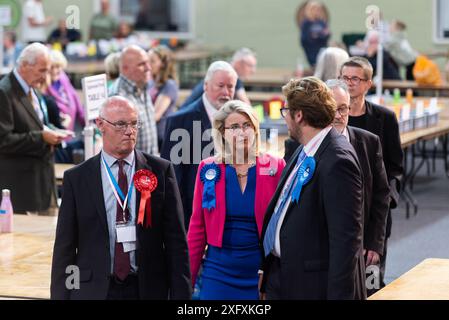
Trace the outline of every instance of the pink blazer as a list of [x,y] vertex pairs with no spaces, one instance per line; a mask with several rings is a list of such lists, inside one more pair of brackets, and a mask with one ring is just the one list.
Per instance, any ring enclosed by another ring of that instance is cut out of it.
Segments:
[[[187,236],[192,278],[192,284],[195,284],[196,278],[201,262],[207,244],[222,248],[222,242],[226,215],[225,180],[225,164],[218,164],[221,170],[220,178],[215,187],[216,199],[216,207],[211,210],[203,209],[202,206],[203,184],[200,178],[200,172],[204,165],[214,162],[216,158],[212,157],[202,161],[199,166],[196,178],[193,203],[193,211]],[[256,180],[255,203],[255,216],[258,232],[260,238],[261,235],[265,212],[278,184],[282,172],[285,166],[285,160],[266,154],[258,156],[256,163]]]

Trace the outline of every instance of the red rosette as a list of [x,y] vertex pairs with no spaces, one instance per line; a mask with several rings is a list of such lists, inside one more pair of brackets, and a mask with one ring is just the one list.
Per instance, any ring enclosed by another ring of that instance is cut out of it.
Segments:
[[[145,219],[145,228],[151,227],[151,193],[157,188],[158,182],[156,175],[152,172],[145,169],[143,169],[136,172],[133,178],[135,187],[141,194],[141,198],[139,207],[138,218],[138,224],[143,225]],[[143,218],[146,216],[146,219]]]

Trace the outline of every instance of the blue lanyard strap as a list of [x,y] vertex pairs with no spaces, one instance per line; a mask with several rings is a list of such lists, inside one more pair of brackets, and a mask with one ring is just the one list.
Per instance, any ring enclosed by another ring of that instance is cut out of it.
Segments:
[[104,163],[111,181],[117,193],[122,201],[123,204],[125,200],[127,198],[130,199],[132,195],[134,183],[133,180],[130,185],[127,193],[127,197],[125,198],[125,196],[122,191],[117,182],[117,181],[114,176],[104,157],[102,157]]

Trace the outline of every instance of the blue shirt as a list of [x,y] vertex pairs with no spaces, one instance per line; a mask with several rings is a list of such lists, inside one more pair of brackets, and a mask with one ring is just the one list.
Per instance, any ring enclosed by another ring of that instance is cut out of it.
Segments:
[[[111,263],[111,275],[113,272],[114,258],[116,238],[116,215],[117,201],[113,192],[113,188],[109,182],[108,173],[104,166],[103,159],[104,159],[110,168],[114,177],[118,182],[118,164],[117,159],[111,156],[102,149],[101,170],[101,175],[106,212],[108,225],[110,249]],[[135,169],[135,153],[133,152],[124,159],[125,163],[124,168],[128,181],[128,186],[131,184]],[[127,200],[129,204],[130,220],[126,225],[127,226],[136,225],[136,192],[134,187],[133,189],[131,198]],[[130,254],[131,272],[137,272],[137,267],[135,257],[135,251],[131,251]]]

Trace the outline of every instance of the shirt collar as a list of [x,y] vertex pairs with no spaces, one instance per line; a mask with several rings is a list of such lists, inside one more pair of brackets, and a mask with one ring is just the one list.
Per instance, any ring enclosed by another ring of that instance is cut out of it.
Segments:
[[[118,159],[110,155],[103,149],[102,151],[102,155],[108,166],[111,167],[115,164]],[[133,150],[127,157],[123,159],[129,166],[133,166],[135,154]]]
[[18,81],[20,85],[24,91],[25,94],[28,95],[30,88],[30,87],[26,82],[21,76],[16,68],[14,68],[13,73],[16,78]]
[[202,97],[202,100],[209,118],[211,123],[212,125],[213,123],[213,119],[215,115],[218,111],[209,101],[207,98],[206,94],[204,93]]
[[132,90],[135,93],[141,93],[146,92],[148,85],[148,84],[143,87],[145,88],[139,89],[137,86],[135,82],[129,79],[122,75],[120,75],[120,77],[128,88]]
[[346,126],[342,133],[343,137],[344,135],[348,141],[349,142],[350,142],[350,138],[348,129],[347,128]]
[[305,152],[307,156],[314,156],[323,141],[329,132],[332,128],[332,126],[328,126],[315,135],[304,147],[304,152]]

